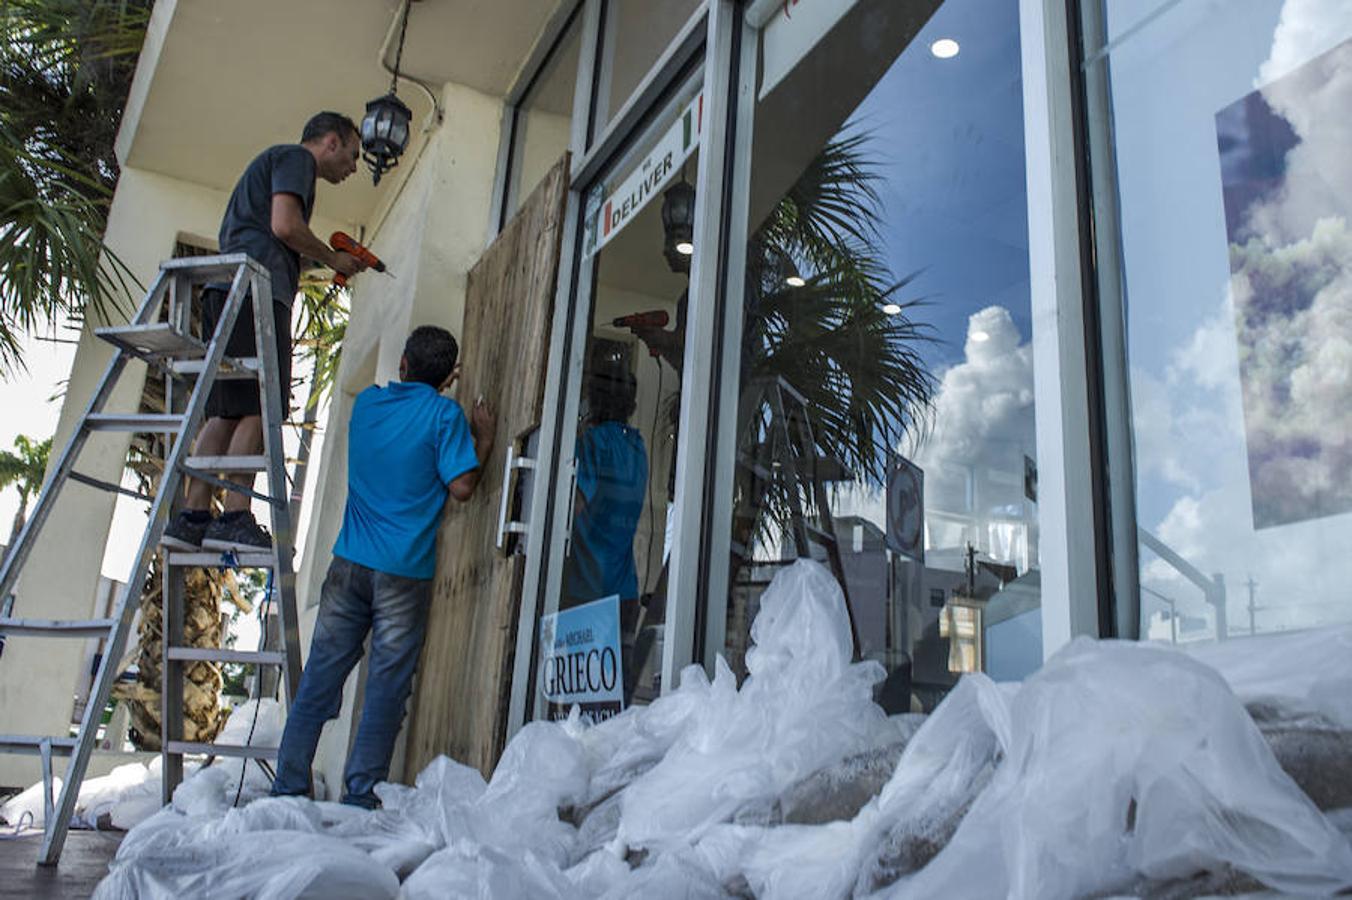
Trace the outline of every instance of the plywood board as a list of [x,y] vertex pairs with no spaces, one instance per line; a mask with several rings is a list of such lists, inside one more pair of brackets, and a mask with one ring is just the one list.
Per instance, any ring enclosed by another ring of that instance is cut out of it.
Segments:
[[468,410],[481,394],[499,413],[496,439],[476,492],[468,503],[448,503],[438,541],[438,560],[426,641],[421,660],[407,737],[405,770],[411,777],[441,753],[490,775],[504,743],[524,558],[518,555],[504,557],[496,548],[504,459],[510,440],[539,425],[569,169],[567,155],[549,173],[469,274],[462,339],[462,373],[456,393]]

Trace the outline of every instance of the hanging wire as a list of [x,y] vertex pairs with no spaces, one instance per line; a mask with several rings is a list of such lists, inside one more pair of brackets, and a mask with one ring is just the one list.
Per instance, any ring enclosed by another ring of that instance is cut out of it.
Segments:
[[399,77],[409,15],[413,0],[405,0],[403,20],[401,26],[400,34],[390,91],[391,94],[397,94],[397,84]]

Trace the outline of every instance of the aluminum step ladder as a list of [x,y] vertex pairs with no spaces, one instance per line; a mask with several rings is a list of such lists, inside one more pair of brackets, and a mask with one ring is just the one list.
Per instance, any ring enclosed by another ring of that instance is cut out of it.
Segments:
[[[751,493],[764,499],[753,509],[734,510],[734,521],[744,523],[753,543],[767,513],[764,504],[776,496],[788,512],[785,537],[792,537],[796,557],[824,561],[840,585],[849,617],[855,657],[860,657],[861,648],[856,618],[826,484],[852,481],[853,476],[841,461],[820,451],[813,427],[810,402],[783,376],[756,379],[746,386],[739,403],[739,423],[743,423],[736,456],[737,466],[746,472]],[[747,574],[754,568],[752,547],[733,542],[731,550],[734,581],[748,585]]]
[[[41,758],[45,813],[45,833],[38,863],[53,866],[59,859],[110,692],[126,648],[148,574],[169,517],[182,498],[185,475],[267,501],[273,538],[272,549],[239,553],[165,551],[162,595],[163,615],[161,711],[164,803],[182,779],[185,753],[275,759],[277,748],[190,743],[183,739],[183,682],[187,667],[204,660],[281,667],[288,699],[294,697],[301,671],[298,624],[294,593],[292,521],[287,496],[281,408],[272,303],[253,303],[257,355],[247,358],[226,357],[225,344],[248,297],[271,297],[267,270],[244,254],[167,260],[128,325],[96,329],[95,334],[117,348],[70,440],[58,455],[31,515],[0,570],[0,634],[10,637],[98,638],[107,642],[75,737],[0,735],[0,752],[34,754]],[[13,609],[26,607],[41,616],[42,598],[13,596],[22,568],[65,484],[71,481],[151,501],[149,520],[133,564],[110,617],[80,621],[15,617]],[[273,594],[280,612],[283,650],[246,651],[183,646],[185,570],[189,567],[270,568]],[[191,447],[204,418],[207,396],[214,381],[250,378],[258,383],[262,404],[264,451],[259,457],[191,457]],[[75,470],[90,434],[105,431],[164,433],[166,440],[165,469],[153,498]],[[142,360],[166,378],[166,413],[122,413],[104,409],[129,361]],[[229,292],[214,334],[201,340],[190,333],[193,288],[229,281]],[[220,476],[240,472],[266,472],[269,494],[257,493]],[[57,756],[70,756],[59,796],[52,797],[53,760]]]

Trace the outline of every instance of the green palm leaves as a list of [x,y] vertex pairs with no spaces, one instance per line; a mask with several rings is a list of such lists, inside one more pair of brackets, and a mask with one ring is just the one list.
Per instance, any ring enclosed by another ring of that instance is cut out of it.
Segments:
[[102,248],[102,237],[118,168],[113,146],[149,14],[150,0],[0,0],[0,374],[22,366],[21,336],[67,317],[79,319],[88,311],[103,317],[120,306],[127,287],[135,281],[122,263]]

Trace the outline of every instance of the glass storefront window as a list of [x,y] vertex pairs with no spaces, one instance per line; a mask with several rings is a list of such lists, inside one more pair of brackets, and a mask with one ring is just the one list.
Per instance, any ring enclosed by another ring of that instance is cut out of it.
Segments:
[[776,573],[795,558],[814,557],[833,571],[845,590],[860,655],[883,663],[889,674],[879,700],[890,712],[932,708],[962,672],[984,670],[998,679],[1021,678],[1042,663],[1037,481],[1018,0],[951,0],[914,4],[861,0],[813,36],[813,17],[775,19],[764,28],[754,114],[745,280],[729,289],[744,310],[738,391],[730,578],[724,656],[740,675],[760,595]]
[[1095,134],[1095,165],[1116,162],[1118,220],[1105,226],[1117,229],[1122,269],[1101,276],[1123,289],[1139,547],[1141,637],[1183,644],[1351,621],[1352,451],[1352,134],[1346,122],[1352,105],[1352,4],[1273,0],[1193,4],[1108,0],[1099,7],[1110,43],[1106,51],[1090,46],[1089,75],[1108,82],[1112,133]]
[[600,135],[633,93],[700,5],[701,0],[606,0],[602,47],[602,64],[592,136]]
[[[575,484],[560,593],[546,608],[541,650],[552,640],[566,644],[565,634],[598,634],[617,626],[621,645],[620,686],[604,704],[581,699],[584,713],[599,719],[623,706],[650,701],[660,694],[677,443],[686,302],[691,257],[694,190],[703,109],[698,72],[675,90],[632,145],[585,194],[580,252],[582,273],[578,312],[589,323],[577,400],[579,413],[574,437]],[[537,717],[566,715],[573,698],[561,686],[573,673],[544,664],[537,677]]]
[[509,175],[503,221],[510,219],[548,171],[569,148],[571,123],[582,33],[581,15],[575,14],[549,55],[543,67],[516,110]]

